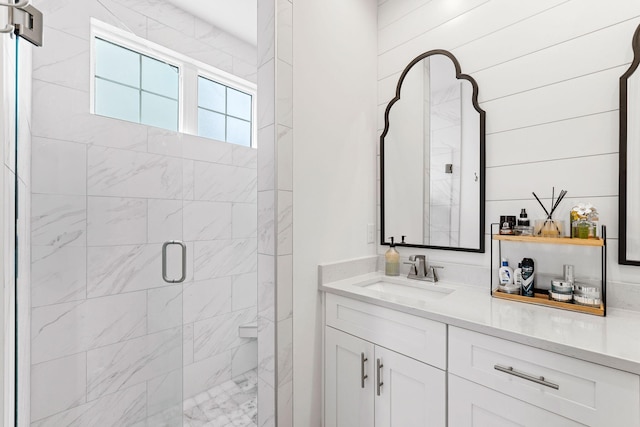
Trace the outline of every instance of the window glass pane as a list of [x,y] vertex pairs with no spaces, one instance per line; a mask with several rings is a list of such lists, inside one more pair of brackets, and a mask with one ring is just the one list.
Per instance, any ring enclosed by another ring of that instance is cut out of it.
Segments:
[[201,77],[198,77],[198,106],[223,113],[225,112],[225,91],[226,87],[222,85]]
[[146,56],[142,56],[142,89],[151,92],[169,97],[178,100],[178,95],[179,75],[177,67],[165,63]]
[[96,69],[95,74],[100,77],[135,87],[139,87],[140,77],[140,55],[135,52],[102,40],[96,39],[96,61],[95,65]]
[[95,85],[95,114],[102,115],[124,120],[139,122],[139,91],[126,86],[96,78]]
[[221,141],[225,141],[225,116],[221,114],[198,108],[198,135],[201,136],[216,139]]
[[142,93],[141,123],[152,126],[160,127],[165,129],[177,131],[178,127],[178,102],[164,97],[144,92]]
[[228,87],[227,92],[227,114],[247,120],[251,120],[251,96],[245,93],[236,90]]
[[233,143],[246,146],[251,146],[251,126],[250,122],[233,118],[234,117],[227,116],[227,142]]

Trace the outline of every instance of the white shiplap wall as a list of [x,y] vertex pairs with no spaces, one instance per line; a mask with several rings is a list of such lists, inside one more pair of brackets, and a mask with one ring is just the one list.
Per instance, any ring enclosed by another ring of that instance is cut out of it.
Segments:
[[[617,265],[618,211],[618,80],[632,61],[631,38],[640,21],[640,2],[627,0],[543,0],[532,2],[505,0],[380,0],[378,10],[378,131],[382,132],[386,105],[392,97],[400,74],[406,65],[418,54],[437,48],[449,50],[458,58],[463,72],[474,76],[479,86],[479,103],[487,113],[486,230],[488,236],[490,224],[505,214],[517,215],[521,208],[526,208],[531,218],[542,218],[544,214],[531,194],[534,190],[549,206],[552,186],[569,191],[559,210],[557,218],[566,219],[571,206],[580,201],[593,203],[599,208],[601,223],[606,224],[608,233],[609,305],[640,310],[640,268]],[[487,251],[484,255],[438,251],[425,251],[432,260],[484,267],[483,278],[488,275],[490,241],[487,236]],[[544,262],[549,257],[548,272],[556,271],[564,261],[549,253],[538,256]],[[403,256],[417,251],[403,250]],[[597,276],[599,269],[588,273]],[[593,264],[599,259],[594,253]],[[387,247],[379,247],[382,254]]]

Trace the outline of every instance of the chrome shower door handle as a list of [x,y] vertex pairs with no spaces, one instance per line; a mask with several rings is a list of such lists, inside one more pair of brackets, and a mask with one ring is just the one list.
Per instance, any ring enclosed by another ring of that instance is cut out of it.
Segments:
[[[186,245],[181,241],[176,240],[172,240],[164,243],[162,247],[162,276],[164,281],[168,283],[180,283],[184,281],[186,277]],[[181,248],[181,274],[180,278],[176,279],[170,279],[167,274],[167,247],[171,245],[179,245]]]

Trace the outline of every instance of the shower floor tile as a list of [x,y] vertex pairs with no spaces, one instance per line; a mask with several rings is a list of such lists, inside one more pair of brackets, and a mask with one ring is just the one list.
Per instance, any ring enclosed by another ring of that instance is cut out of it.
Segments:
[[184,401],[183,408],[184,412],[183,421],[183,427],[225,427],[229,426],[250,427],[257,427],[257,374],[256,369],[245,373],[213,388]]

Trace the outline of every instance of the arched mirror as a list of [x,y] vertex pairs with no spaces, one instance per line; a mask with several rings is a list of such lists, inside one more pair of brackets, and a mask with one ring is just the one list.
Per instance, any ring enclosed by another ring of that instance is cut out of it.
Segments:
[[640,125],[640,71],[637,71],[640,61],[640,25],[635,31],[632,41],[634,56],[632,64],[620,79],[620,113],[619,188],[619,264],[640,265]]
[[404,246],[475,252],[484,252],[485,152],[485,112],[479,108],[477,100],[478,88],[473,78],[461,73],[460,64],[450,52],[443,50],[432,50],[417,57],[406,67],[399,79],[395,96],[389,103],[385,112],[385,128],[380,138],[381,168],[381,241],[386,244],[394,236],[397,242],[405,235]]

